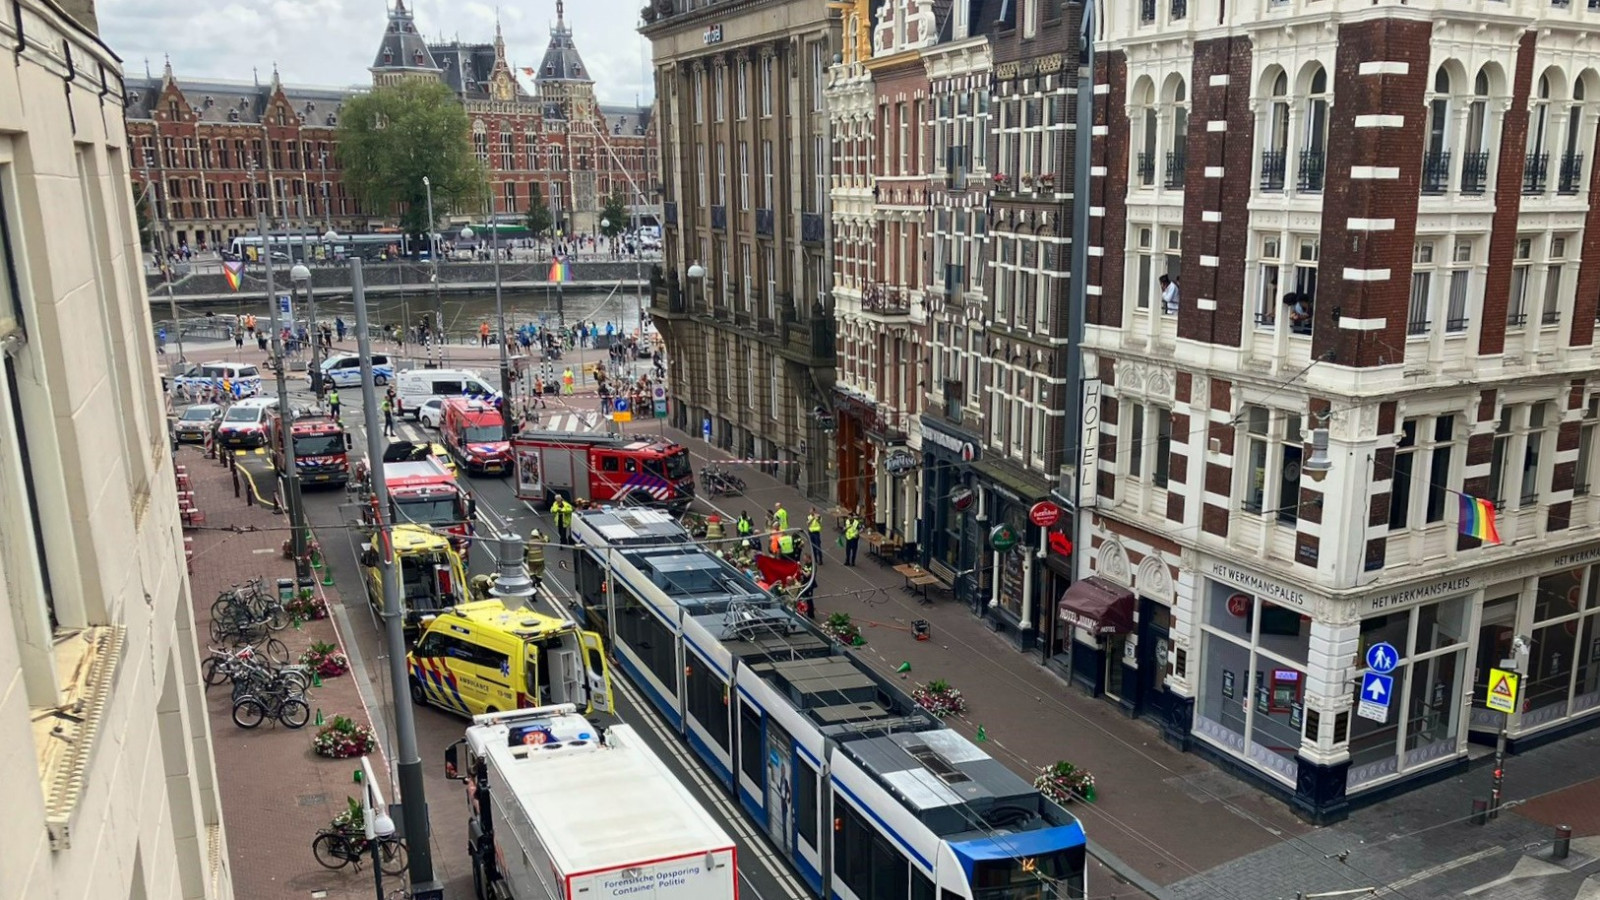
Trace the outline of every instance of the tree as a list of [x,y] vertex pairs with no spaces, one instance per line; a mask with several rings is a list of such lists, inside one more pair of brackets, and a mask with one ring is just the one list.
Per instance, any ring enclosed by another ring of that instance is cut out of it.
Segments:
[[625,200],[620,192],[615,192],[604,201],[601,214],[603,222],[599,231],[606,237],[613,238],[625,232],[628,224],[629,214]]
[[150,188],[135,181],[132,185],[133,203],[141,248],[148,253],[154,246],[154,232],[149,211],[147,193]]
[[368,209],[397,215],[405,232],[416,235],[429,234],[427,191],[422,178],[430,179],[435,217],[480,209],[485,196],[485,172],[473,149],[470,121],[464,109],[446,86],[435,80],[410,79],[353,97],[344,104],[338,128],[337,154],[348,190]]
[[527,230],[536,236],[544,237],[554,224],[554,217],[539,191],[535,189],[530,200],[525,219]]

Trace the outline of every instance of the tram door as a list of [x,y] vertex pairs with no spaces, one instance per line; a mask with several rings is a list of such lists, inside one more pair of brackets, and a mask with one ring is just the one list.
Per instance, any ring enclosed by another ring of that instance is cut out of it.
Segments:
[[793,805],[793,740],[775,719],[768,715],[766,720],[767,750],[766,770],[767,774],[767,825],[770,836],[779,851],[786,857],[793,856],[792,838],[794,822]]

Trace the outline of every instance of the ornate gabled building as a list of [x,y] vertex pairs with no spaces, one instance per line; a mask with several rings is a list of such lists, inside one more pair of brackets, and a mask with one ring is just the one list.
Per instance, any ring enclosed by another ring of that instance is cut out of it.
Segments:
[[[306,88],[283,86],[275,70],[271,82],[178,81],[168,64],[160,78],[129,79],[126,113],[130,143],[137,149],[132,168],[166,246],[210,246],[254,230],[257,198],[275,225],[360,232],[388,224],[384,211],[365,211],[343,189],[336,145],[339,109],[359,88]],[[474,146],[488,173],[494,213],[520,216],[537,195],[553,210],[556,228],[566,234],[596,232],[605,198],[620,192],[643,223],[658,222],[656,137],[651,106],[601,106],[559,2],[541,67],[514,67],[498,26],[493,43],[427,42],[403,0],[395,0],[370,68],[373,84],[379,88],[412,78],[438,78],[452,90],[471,118]],[[531,91],[518,75],[533,79]]]

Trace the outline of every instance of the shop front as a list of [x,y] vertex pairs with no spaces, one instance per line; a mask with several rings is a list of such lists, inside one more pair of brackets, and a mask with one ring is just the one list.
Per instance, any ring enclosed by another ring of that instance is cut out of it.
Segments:
[[924,416],[921,422],[921,525],[918,535],[919,562],[932,574],[951,585],[958,601],[977,607],[987,585],[977,581],[979,556],[983,541],[980,531],[986,520],[980,501],[978,482],[972,464],[982,454],[976,437]]
[[1169,605],[1100,576],[1091,576],[1066,586],[1058,600],[1058,668],[1064,669],[1075,684],[1092,694],[1117,703],[1129,715],[1147,717],[1165,725],[1171,704],[1167,680],[1174,657],[1173,624]]
[[869,437],[868,426],[876,414],[871,401],[836,384],[834,391],[837,430],[835,435],[837,486],[835,500],[842,508],[857,511],[868,524],[878,520],[875,505],[876,484],[874,466],[877,456],[877,447]]
[[[985,579],[991,586],[982,615],[995,631],[1010,634],[1021,650],[1032,650],[1050,627],[1055,595],[1041,593],[1044,583],[1042,558],[1048,550],[1048,530],[1033,522],[1033,510],[1042,504],[1054,506],[1049,482],[1008,462],[984,460],[974,466],[987,517],[989,555],[979,563],[991,574]],[[1015,540],[1019,549],[999,549],[994,539],[1003,535],[1005,543]]]

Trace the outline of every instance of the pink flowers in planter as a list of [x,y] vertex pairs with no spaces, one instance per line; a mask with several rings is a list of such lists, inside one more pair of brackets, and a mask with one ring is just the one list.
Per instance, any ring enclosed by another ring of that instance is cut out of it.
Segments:
[[966,708],[966,701],[961,692],[942,679],[936,679],[912,692],[913,700],[937,718],[941,719],[963,712]]
[[335,716],[331,723],[319,730],[312,743],[317,755],[335,759],[347,759],[361,756],[374,751],[377,746],[376,738],[371,729],[345,716]]

